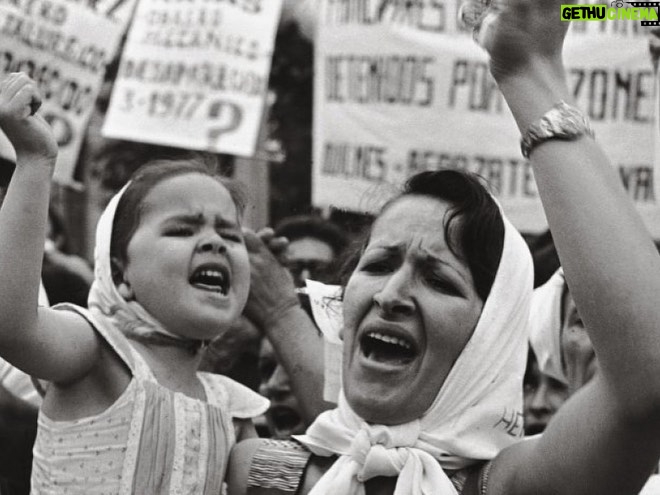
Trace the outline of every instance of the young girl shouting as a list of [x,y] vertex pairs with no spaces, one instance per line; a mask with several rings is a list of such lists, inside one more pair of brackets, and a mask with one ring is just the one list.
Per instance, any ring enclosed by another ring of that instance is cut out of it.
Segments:
[[49,125],[35,110],[41,101],[35,83],[24,74],[14,72],[0,83],[0,126],[15,148],[18,163],[0,216],[0,264],[4,273],[0,285],[0,354],[23,371],[50,382],[39,417],[32,476],[32,493],[167,493],[220,494],[229,450],[236,440],[254,435],[249,418],[262,413],[268,405],[265,399],[224,377],[196,372],[204,343],[225,331],[242,310],[249,291],[249,264],[240,224],[241,206],[235,191],[193,160],[161,161],[145,165],[110,203],[99,221],[95,257],[95,279],[90,293],[89,310],[66,304],[51,309],[37,307],[40,267],[46,227],[51,177],[58,149]]

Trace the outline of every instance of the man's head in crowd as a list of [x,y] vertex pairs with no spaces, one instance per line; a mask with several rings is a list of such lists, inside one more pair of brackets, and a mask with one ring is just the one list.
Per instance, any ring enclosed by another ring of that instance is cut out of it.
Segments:
[[535,354],[530,349],[524,380],[524,405],[525,431],[526,435],[534,435],[543,432],[552,417],[569,397],[568,387],[565,383],[541,372]]
[[318,216],[312,215],[300,215],[286,218],[275,229],[276,235],[289,238],[289,245],[286,252],[287,266],[292,274],[297,287],[304,287],[306,279],[329,283],[338,282],[335,279],[337,271],[337,261],[347,244],[347,238],[343,231],[333,223]]

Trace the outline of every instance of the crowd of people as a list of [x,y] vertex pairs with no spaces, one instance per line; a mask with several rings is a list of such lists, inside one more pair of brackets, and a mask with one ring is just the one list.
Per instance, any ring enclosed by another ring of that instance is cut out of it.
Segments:
[[[638,494],[652,485],[660,458],[660,255],[584,115],[571,102],[561,49],[569,23],[560,22],[558,0],[515,0],[493,3],[470,18],[476,39],[489,54],[489,67],[521,131],[523,155],[531,162],[552,235],[552,266],[540,266],[548,248],[532,251],[479,177],[463,170],[423,171],[409,178],[357,237],[322,215],[295,216],[255,233],[241,225],[246,199],[240,184],[214,174],[205,157],[196,153],[146,161],[108,203],[97,225],[94,267],[66,252],[65,235],[48,199],[58,149],[51,128],[38,111],[41,97],[34,81],[17,72],[0,81],[0,127],[16,150],[16,164],[1,164],[3,203],[0,212],[0,315],[0,493],[270,494],[359,495]],[[342,388],[335,402],[324,395],[324,342],[305,280],[341,286]]]

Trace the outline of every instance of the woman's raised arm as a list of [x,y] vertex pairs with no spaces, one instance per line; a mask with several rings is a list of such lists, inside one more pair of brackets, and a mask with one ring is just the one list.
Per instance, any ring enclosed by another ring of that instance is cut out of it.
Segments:
[[[660,258],[647,231],[603,150],[596,141],[586,134],[570,140],[551,138],[532,147],[529,158],[534,170],[539,192],[570,288],[594,344],[601,368],[599,376],[570,400],[551,423],[541,439],[516,446],[500,455],[494,470],[493,486],[511,493],[621,494],[638,492],[660,456]],[[562,55],[563,40],[570,23],[559,20],[564,0],[494,0],[477,36],[490,55],[491,70],[515,118],[522,135],[560,101],[572,104],[565,76]],[[576,122],[558,112],[546,118],[555,131],[564,130],[573,133]]]

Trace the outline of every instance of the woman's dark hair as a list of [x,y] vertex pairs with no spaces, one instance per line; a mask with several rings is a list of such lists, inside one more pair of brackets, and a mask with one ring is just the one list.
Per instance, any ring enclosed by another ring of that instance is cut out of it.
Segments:
[[[425,196],[449,203],[450,206],[442,220],[445,238],[449,249],[456,257],[465,261],[471,273],[477,293],[482,301],[486,300],[492,287],[502,254],[504,241],[504,223],[498,206],[477,175],[459,170],[446,169],[434,171],[425,171],[412,176],[405,184],[400,194],[386,203],[381,210],[376,220],[393,204],[403,197],[414,196]],[[360,247],[347,257],[343,270],[343,281],[347,282],[348,278],[357,265],[360,255],[368,243],[371,227]]]
[[128,186],[122,195],[117,206],[113,222],[110,252],[113,281],[117,284],[122,281],[121,267],[117,265],[117,261],[124,267],[127,261],[127,247],[134,233],[139,226],[144,209],[144,200],[152,189],[160,183],[168,179],[189,174],[199,174],[213,178],[226,187],[236,207],[239,217],[243,214],[246,204],[246,195],[244,190],[238,182],[215,174],[210,163],[201,156],[192,156],[185,159],[161,159],[150,161],[139,168],[133,175]]

